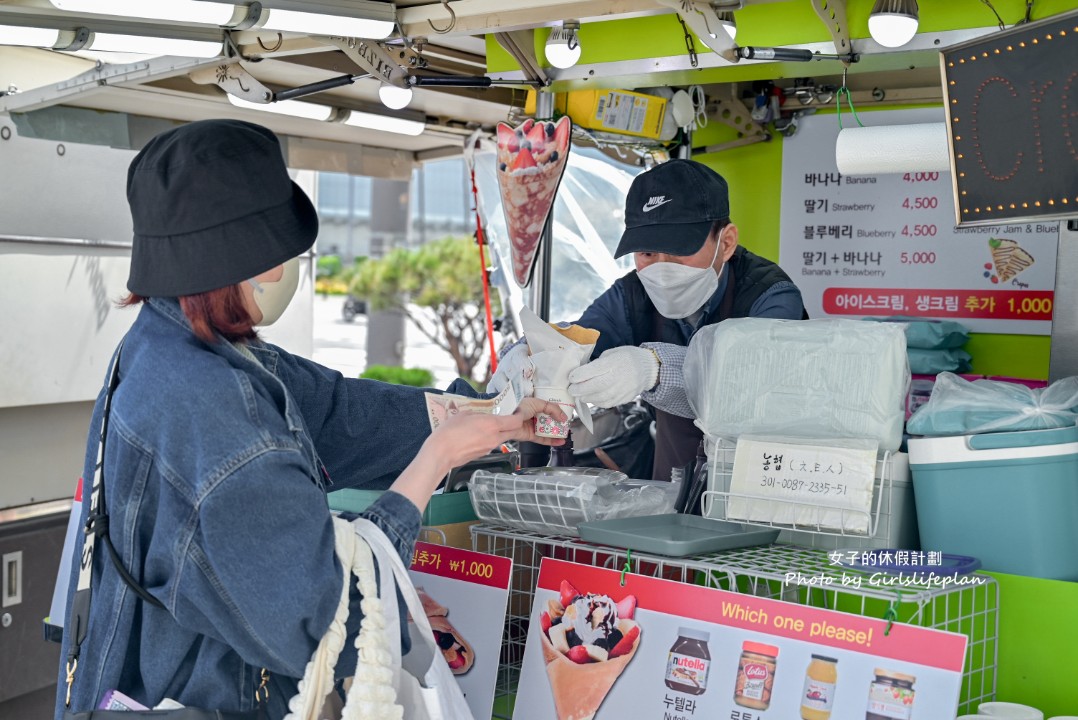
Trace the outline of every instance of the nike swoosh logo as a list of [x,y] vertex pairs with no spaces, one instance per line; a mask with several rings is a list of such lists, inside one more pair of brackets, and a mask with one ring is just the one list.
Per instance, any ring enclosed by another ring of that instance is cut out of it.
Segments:
[[663,205],[672,201],[672,199],[667,199],[660,202],[653,204],[650,201],[643,206],[642,210],[645,214]]

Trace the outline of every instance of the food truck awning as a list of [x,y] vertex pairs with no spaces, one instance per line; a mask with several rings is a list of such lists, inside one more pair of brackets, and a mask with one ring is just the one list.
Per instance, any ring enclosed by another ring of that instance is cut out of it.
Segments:
[[[224,43],[222,55],[205,59],[163,55],[123,55],[84,49],[74,52],[0,46],[1,85],[10,86],[0,97],[0,112],[10,113],[22,135],[136,147],[164,123],[226,116],[261,122],[288,139],[293,166],[389,177],[406,177],[414,163],[460,153],[466,138],[477,129],[489,130],[525,105],[526,90],[548,82],[555,91],[701,84],[710,96],[736,97],[739,83],[802,77],[837,83],[844,64],[833,56],[855,53],[848,84],[868,101],[882,88],[890,101],[939,102],[938,48],[994,30],[993,26],[925,32],[896,52],[850,35],[850,28],[865,21],[855,15],[847,25],[845,2],[822,3],[837,19],[817,11],[815,1],[736,0],[694,4],[737,11],[744,43],[807,49],[833,58],[803,63],[729,60],[708,49],[694,33],[694,53],[685,50],[690,30],[703,27],[683,3],[663,0],[542,0],[522,4],[513,0],[401,0],[395,4],[370,0],[263,0],[264,8],[391,18],[396,27],[386,40],[343,43],[324,36],[257,28],[225,30],[216,25],[125,17],[59,9],[47,0],[0,0],[0,25],[47,28],[70,33],[112,33]],[[582,23],[582,41],[602,51],[584,56],[590,62],[563,70],[549,67],[541,48],[550,29],[569,19]],[[261,88],[277,94],[326,82],[330,87],[294,98],[318,106],[325,116],[315,119],[237,106],[229,97],[252,100]],[[403,85],[408,75],[460,83],[494,81],[489,87],[414,86],[412,101],[402,110],[390,110],[379,101],[382,80],[370,74],[371,62],[395,64],[385,75],[392,84]],[[359,113],[394,126],[389,130],[357,126],[344,122]],[[925,0],[922,12],[927,14],[934,3]]]

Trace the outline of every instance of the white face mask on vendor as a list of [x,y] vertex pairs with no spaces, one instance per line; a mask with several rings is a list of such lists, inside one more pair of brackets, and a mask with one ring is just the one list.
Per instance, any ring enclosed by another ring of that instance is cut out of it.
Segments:
[[260,326],[269,326],[278,320],[292,299],[298,287],[299,273],[299,257],[286,261],[283,265],[283,272],[280,280],[259,282],[253,279],[247,281],[254,289],[253,298],[256,305],[262,313],[262,320],[256,324]]
[[671,262],[655,262],[637,271],[638,276],[652,302],[660,314],[671,319],[680,319],[688,317],[701,309],[716,292],[722,268],[717,273],[712,267],[719,254],[720,244],[716,241],[716,251],[711,263],[707,267],[699,268]]

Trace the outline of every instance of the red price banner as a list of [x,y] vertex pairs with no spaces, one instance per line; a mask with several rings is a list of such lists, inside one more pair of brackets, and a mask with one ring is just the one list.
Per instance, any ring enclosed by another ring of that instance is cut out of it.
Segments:
[[511,579],[512,559],[450,547],[421,542],[416,542],[410,570],[497,588],[508,588]]
[[969,318],[1007,320],[1051,321],[1054,293],[1050,291],[970,290],[842,288],[827,288],[823,294],[823,310],[830,315],[870,315],[880,313],[955,319]]

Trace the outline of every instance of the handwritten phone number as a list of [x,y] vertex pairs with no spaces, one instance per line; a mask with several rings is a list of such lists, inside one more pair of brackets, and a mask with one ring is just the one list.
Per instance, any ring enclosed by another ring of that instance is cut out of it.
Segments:
[[847,486],[843,484],[800,480],[795,478],[784,478],[780,479],[770,476],[761,477],[760,486],[768,488],[775,488],[818,495],[847,495]]

